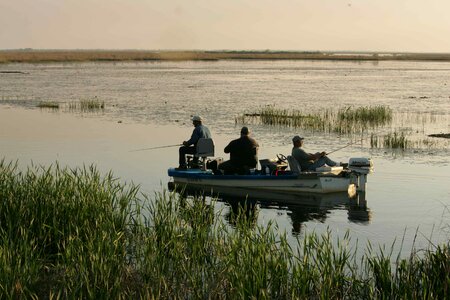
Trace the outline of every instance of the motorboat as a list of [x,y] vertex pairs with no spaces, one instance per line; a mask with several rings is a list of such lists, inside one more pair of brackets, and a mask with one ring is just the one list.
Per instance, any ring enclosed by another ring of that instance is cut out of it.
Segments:
[[231,193],[243,195],[259,192],[293,194],[315,193],[322,194],[341,192],[347,192],[349,196],[353,196],[358,192],[366,192],[367,176],[373,171],[373,161],[369,158],[350,158],[347,165],[331,167],[325,166],[312,171],[302,171],[294,157],[277,154],[277,159],[266,159],[260,160],[260,168],[250,170],[245,174],[224,175],[211,167],[213,160],[208,158],[214,156],[214,146],[211,139],[201,140],[197,144],[197,154],[201,160],[200,166],[185,169],[169,168],[167,173],[172,179],[174,184],[181,187],[193,188],[218,193]]

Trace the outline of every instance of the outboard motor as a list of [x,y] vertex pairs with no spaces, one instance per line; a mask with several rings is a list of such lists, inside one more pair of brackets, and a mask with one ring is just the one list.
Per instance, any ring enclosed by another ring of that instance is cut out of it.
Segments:
[[356,175],[357,182],[355,182],[357,186],[357,191],[360,191],[365,192],[367,180],[367,175],[373,172],[373,161],[369,158],[350,158],[348,166],[348,169],[352,171],[352,173],[355,173]]
[[373,161],[369,158],[350,158],[348,166],[349,169],[360,174],[369,174],[373,172]]

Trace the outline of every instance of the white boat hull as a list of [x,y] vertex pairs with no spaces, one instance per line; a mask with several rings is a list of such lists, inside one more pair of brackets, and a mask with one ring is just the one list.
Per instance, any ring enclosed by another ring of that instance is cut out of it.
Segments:
[[282,176],[268,175],[214,175],[209,171],[194,170],[178,171],[174,169],[169,169],[169,174],[173,179],[174,184],[181,186],[185,186],[218,192],[222,189],[241,189],[250,192],[253,190],[261,192],[262,191],[293,194],[300,193],[316,193],[323,194],[327,193],[346,192],[351,196],[355,195],[357,178],[350,176],[341,176],[321,174],[316,173],[312,174]]

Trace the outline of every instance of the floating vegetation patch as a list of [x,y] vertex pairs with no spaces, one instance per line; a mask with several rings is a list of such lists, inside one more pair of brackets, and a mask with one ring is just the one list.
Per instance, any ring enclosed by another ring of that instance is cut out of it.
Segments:
[[60,104],[58,102],[50,101],[42,101],[37,104],[37,107],[42,108],[58,109],[60,108]]
[[29,74],[28,72],[18,71],[10,70],[12,71],[0,71],[0,74]]
[[445,133],[447,134],[441,133],[439,134],[431,134],[427,136],[431,137],[435,137],[442,138],[450,139],[450,133]]

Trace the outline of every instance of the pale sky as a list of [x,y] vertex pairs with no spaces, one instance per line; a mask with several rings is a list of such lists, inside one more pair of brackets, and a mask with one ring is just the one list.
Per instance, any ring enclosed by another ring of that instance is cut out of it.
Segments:
[[32,48],[39,49],[135,49],[158,50],[168,49],[241,50],[357,51],[433,52],[450,52],[450,0],[220,0],[12,0],[0,0],[0,49]]

